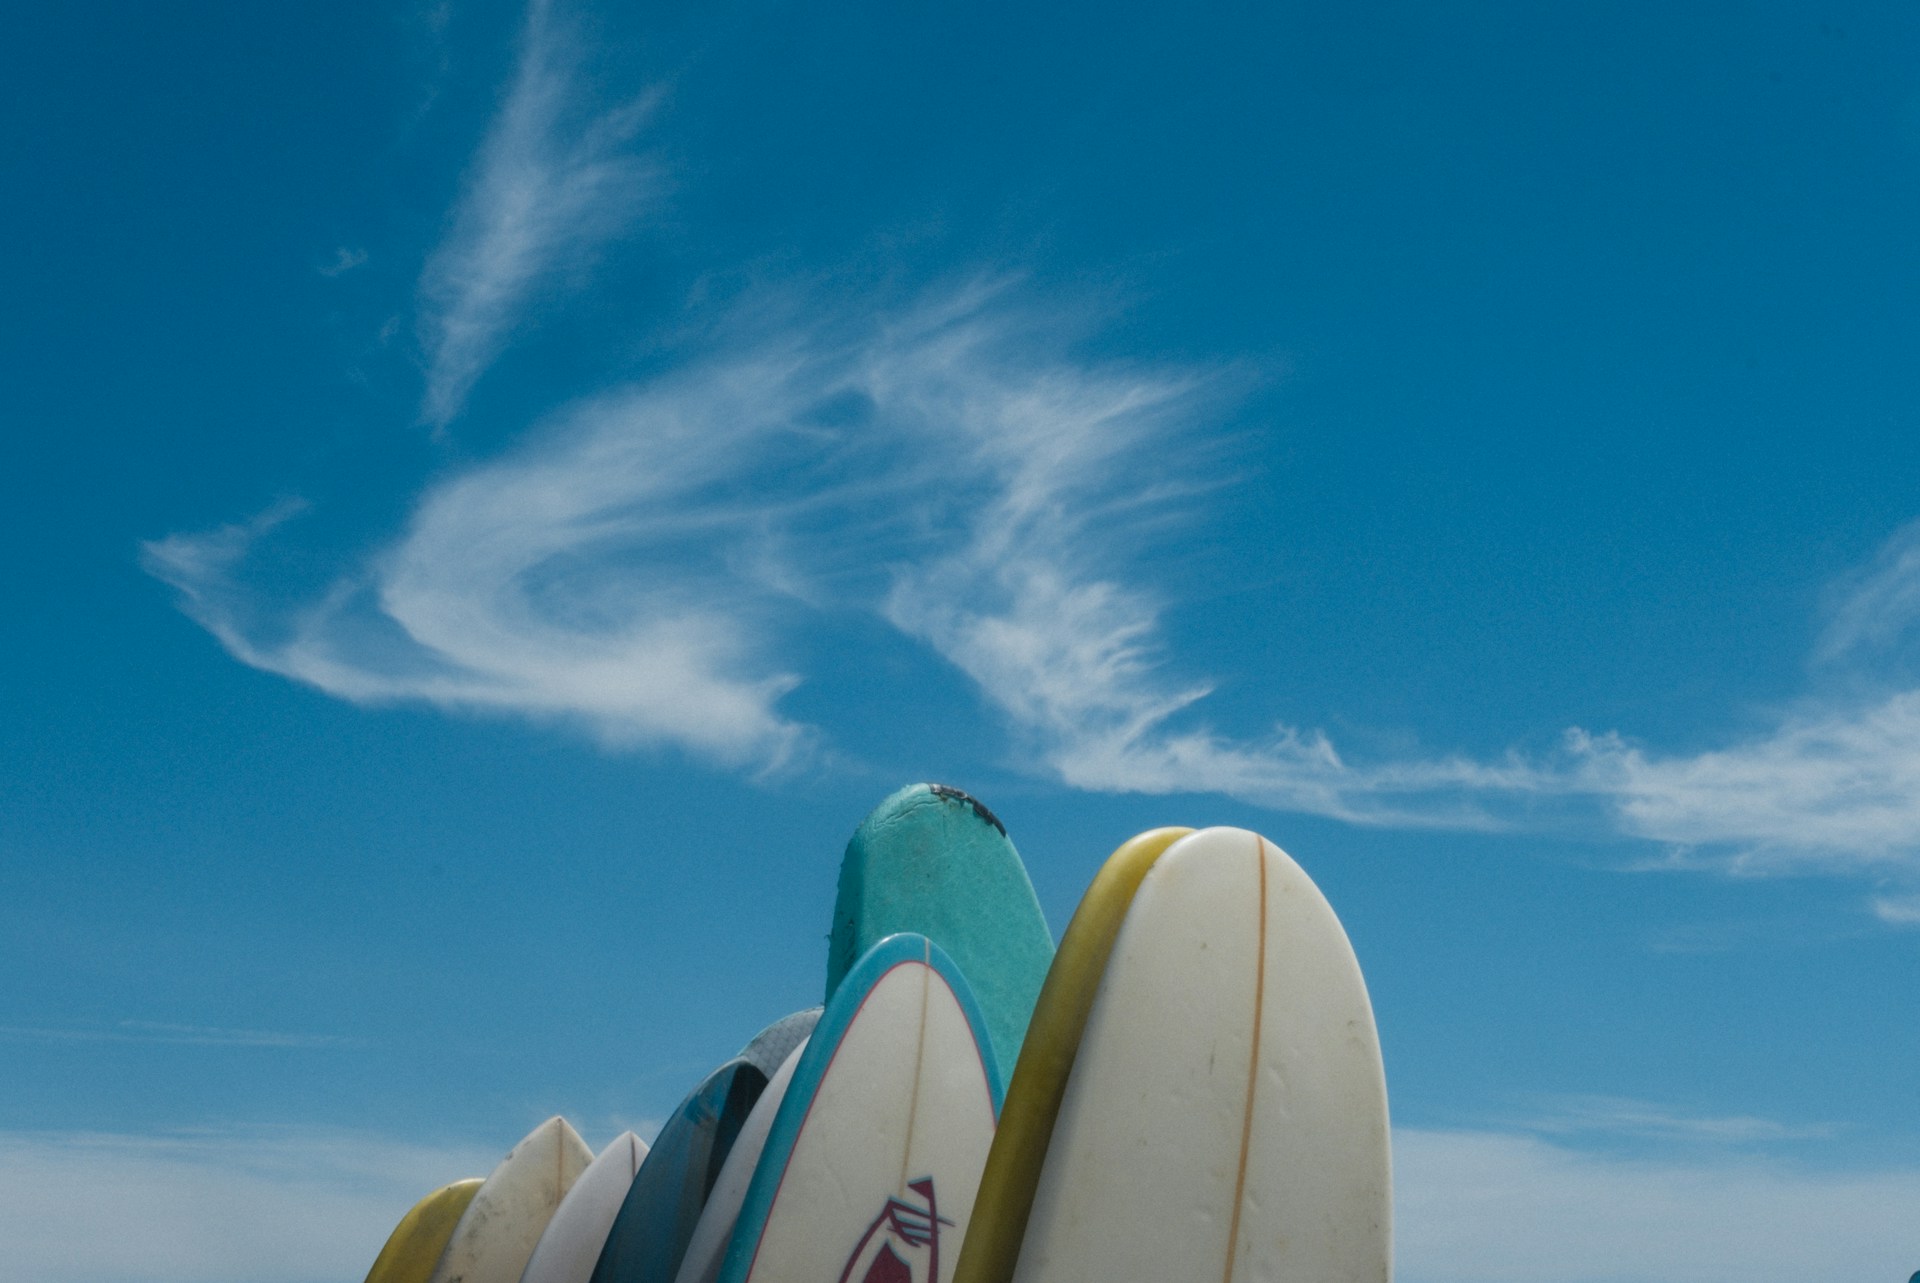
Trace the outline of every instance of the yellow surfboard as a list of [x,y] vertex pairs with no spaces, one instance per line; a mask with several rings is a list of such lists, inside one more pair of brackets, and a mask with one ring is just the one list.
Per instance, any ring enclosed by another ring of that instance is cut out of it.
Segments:
[[1117,934],[1142,880],[1166,849],[1193,829],[1172,827],[1148,831],[1124,843],[1106,861],[1083,898],[1067,928],[1037,1000],[1030,1025],[1009,1086],[957,1266],[953,1283],[1007,1283],[1013,1276],[1046,1153],[1085,1025]]
[[376,1259],[366,1279],[366,1283],[426,1283],[446,1247],[457,1224],[484,1181],[476,1177],[452,1183],[430,1193],[403,1216]]

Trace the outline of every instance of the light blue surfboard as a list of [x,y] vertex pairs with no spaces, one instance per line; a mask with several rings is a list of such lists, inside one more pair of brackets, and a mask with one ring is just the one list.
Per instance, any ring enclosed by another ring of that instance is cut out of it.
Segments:
[[1016,1062],[1030,1016],[1053,955],[1054,942],[1020,858],[999,820],[986,807],[957,788],[918,783],[891,795],[863,821],[848,844],[841,868],[830,936],[827,993],[830,1000],[856,962],[882,938],[905,931],[927,936],[958,964],[983,1012],[998,1063],[1009,1068]]
[[787,1016],[761,1032],[741,1053],[715,1070],[678,1106],[658,1135],[634,1179],[595,1266],[591,1283],[671,1283],[711,1188],[740,1129],[771,1076],[792,1049],[808,1036],[821,1015],[820,1007]]
[[1004,1087],[984,1015],[955,962],[923,935],[899,933],[877,943],[845,974],[798,1059],[748,1187],[718,1275],[718,1283],[935,1283],[950,1272],[971,1213],[997,1120]]

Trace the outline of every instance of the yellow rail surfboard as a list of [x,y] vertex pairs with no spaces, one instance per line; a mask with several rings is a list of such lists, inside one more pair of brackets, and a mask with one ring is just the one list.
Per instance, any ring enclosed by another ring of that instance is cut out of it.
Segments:
[[[1119,1278],[1386,1283],[1391,1273],[1390,1173],[1385,1085],[1372,1012],[1358,964],[1338,918],[1302,868],[1271,842],[1244,829],[1216,828],[1184,835],[1150,834],[1121,850],[1091,894],[1086,973],[1060,976],[1060,1024],[1042,1025],[1039,1011],[1026,1045],[1057,1037],[1062,1055],[1032,1064],[1035,1123],[1014,1137],[1012,1092],[981,1194],[1000,1219],[989,1230],[977,1209],[962,1251],[956,1283],[1106,1283]],[[1029,1068],[1023,1056],[1013,1090]]]
[[366,1279],[366,1283],[427,1283],[456,1226],[482,1184],[484,1179],[476,1177],[452,1183],[428,1194],[403,1216],[377,1257]]
[[1070,921],[1039,993],[1021,1052],[1013,1072],[957,1266],[953,1283],[1005,1283],[1012,1278],[1047,1148],[1087,1018],[1122,920],[1143,878],[1167,848],[1193,830],[1171,827],[1148,831],[1124,843],[1104,863]]

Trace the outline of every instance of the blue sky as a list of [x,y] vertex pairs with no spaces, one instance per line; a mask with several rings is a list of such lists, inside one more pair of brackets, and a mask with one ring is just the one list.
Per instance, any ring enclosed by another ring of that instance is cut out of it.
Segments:
[[[966,786],[1006,819],[1057,931],[1105,853],[1153,824],[1256,827],[1301,859],[1343,915],[1374,990],[1395,1114],[1402,1280],[1894,1279],[1920,1267],[1920,454],[1913,355],[1920,340],[1920,30],[1898,6],[1055,7],[475,4],[55,8],[16,16],[5,50],[7,235],[0,590],[0,1241],[22,1275],[80,1283],[356,1279],[413,1196],[480,1171],[543,1116],[564,1111],[596,1145],[652,1119],[763,1023],[817,999],[838,852],[868,807],[916,778]],[[92,1232],[102,1190],[138,1232]]]

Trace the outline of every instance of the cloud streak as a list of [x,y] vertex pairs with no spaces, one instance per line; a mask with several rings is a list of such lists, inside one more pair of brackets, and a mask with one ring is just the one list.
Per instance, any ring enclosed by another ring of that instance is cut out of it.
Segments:
[[289,1049],[317,1049],[359,1046],[359,1040],[343,1036],[218,1028],[161,1022],[126,1020],[109,1027],[39,1026],[0,1026],[0,1039],[46,1043],[129,1043]]
[[[1111,508],[1161,503],[1166,496],[1121,495],[1115,475],[1194,389],[1190,381],[1146,373],[1081,369],[1032,352],[1033,327],[1001,304],[1001,290],[983,284],[878,323],[781,331],[649,383],[616,389],[560,410],[499,458],[443,479],[425,491],[400,537],[304,608],[263,618],[243,579],[250,550],[299,513],[292,505],[205,534],[172,536],[144,546],[147,569],[180,590],[182,605],[243,661],[360,703],[407,701],[576,722],[610,745],[678,745],[712,761],[755,769],[779,768],[814,735],[778,707],[800,678],[782,666],[768,641],[803,618],[850,610],[878,613],[980,675],[1002,708],[1043,735],[1085,716],[1151,721],[1156,713],[1126,707],[1148,695],[1134,640],[1153,628],[1152,606],[1141,593],[1090,576],[1072,540],[1110,522]],[[1070,610],[1048,640],[1031,633],[1028,622],[1062,605]],[[991,597],[983,609],[940,614],[939,601]],[[1063,651],[1023,661],[1013,650],[1037,642]],[[1085,636],[1087,627],[1115,630],[1111,640]],[[981,666],[1003,664],[1006,682]]]
[[[1661,755],[1615,734],[1572,730],[1555,754],[1348,760],[1324,734],[1282,724],[1260,739],[1224,737],[1203,722],[1207,682],[1177,679],[1161,638],[1165,599],[1128,575],[1147,541],[1175,529],[1208,479],[1156,465],[1202,431],[1219,383],[1202,372],[1076,362],[1050,334],[1061,326],[1018,305],[1013,284],[983,283],[857,322],[813,308],[806,323],[737,334],[664,376],[583,399],[545,418],[502,455],[430,484],[396,539],[297,610],[265,611],[245,580],[253,549],[301,514],[286,503],[249,522],[146,544],[145,564],[239,660],[363,704],[408,702],[574,723],[610,746],[672,746],[735,769],[780,770],[827,741],[786,711],[794,637],[856,614],[879,618],[952,664],[1000,719],[1026,768],[1081,790],[1143,793],[1209,792],[1356,823],[1496,828],[1525,823],[1529,808],[1592,814],[1625,834],[1666,845],[1672,865],[1756,872],[1815,869],[1905,879],[1920,873],[1920,691],[1897,689],[1803,704],[1763,732],[1696,755]],[[1852,591],[1837,598],[1829,656],[1899,634],[1920,572],[1905,531]],[[1879,916],[1896,925],[1910,920],[1898,886]]]
[[[1222,400],[1222,372],[1074,359],[1064,309],[1038,314],[1001,278],[902,303],[810,299],[800,320],[748,323],[753,298],[668,374],[565,402],[493,458],[432,480],[389,542],[302,604],[271,607],[258,550],[289,535],[303,506],[285,502],[249,521],[145,543],[145,568],[178,590],[180,605],[241,661],[361,704],[411,703],[570,724],[612,747],[673,747],[736,770],[779,771],[832,742],[789,710],[802,673],[796,638],[875,618],[934,653],[970,682],[1025,769],[1079,790],[1209,794],[1362,824],[1500,829],[1534,824],[1540,814],[1665,845],[1667,866],[1763,872],[1816,869],[1883,879],[1877,916],[1895,926],[1920,921],[1920,686],[1887,678],[1920,611],[1920,523],[1897,534],[1870,565],[1838,588],[1810,666],[1831,693],[1793,705],[1767,727],[1704,752],[1667,755],[1610,730],[1571,729],[1548,754],[1349,756],[1319,730],[1280,722],[1258,737],[1225,736],[1205,720],[1210,681],[1181,673],[1161,623],[1173,600],[1139,574],[1140,554],[1180,525],[1212,478],[1176,466]],[[427,371],[420,416],[438,429],[451,424],[555,275],[615,237],[664,184],[631,150],[649,99],[596,113],[577,84],[579,48],[546,0],[526,11],[515,72],[417,292]]]
[[[479,1146],[430,1146],[319,1128],[148,1135],[33,1132],[0,1133],[0,1235],[10,1276],[50,1283],[301,1283],[361,1278],[399,1217],[422,1195],[446,1182],[489,1172],[499,1156]],[[102,1208],[112,1208],[112,1232],[102,1232]]]
[[421,415],[433,428],[443,429],[461,413],[471,389],[501,353],[539,288],[555,270],[582,262],[623,228],[653,195],[661,177],[656,169],[628,151],[654,100],[650,95],[597,114],[584,111],[574,72],[579,51],[547,0],[535,0],[527,9],[514,78],[468,176],[446,240],[429,258],[420,280],[421,332],[428,362]]
[[1695,1144],[1736,1145],[1822,1139],[1833,1136],[1835,1129],[1828,1125],[1793,1125],[1751,1115],[1707,1116],[1686,1114],[1652,1102],[1607,1096],[1575,1096],[1563,1098],[1523,1123],[1526,1130],[1548,1136],[1598,1135]]

